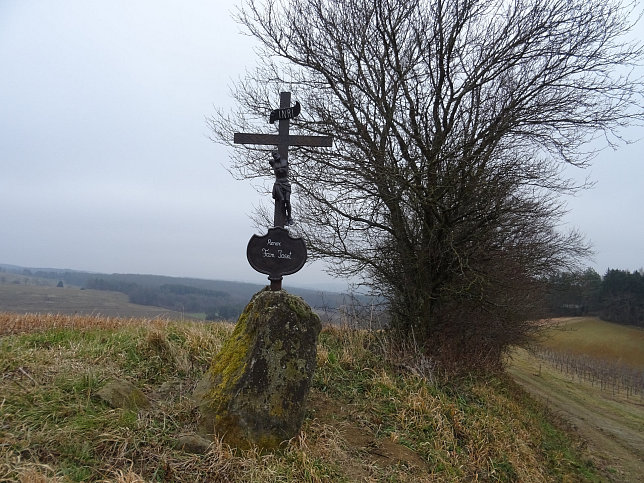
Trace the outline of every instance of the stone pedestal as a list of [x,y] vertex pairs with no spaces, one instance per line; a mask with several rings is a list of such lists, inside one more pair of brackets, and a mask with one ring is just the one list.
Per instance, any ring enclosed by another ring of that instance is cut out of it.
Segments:
[[264,290],[254,296],[240,317],[233,333],[213,362],[212,366],[198,385],[194,394],[200,410],[199,431],[208,438],[221,437],[231,446],[246,448],[253,444],[269,449],[297,435],[305,415],[304,403],[316,365],[316,345],[321,326],[319,318],[303,300],[282,290],[274,291]]

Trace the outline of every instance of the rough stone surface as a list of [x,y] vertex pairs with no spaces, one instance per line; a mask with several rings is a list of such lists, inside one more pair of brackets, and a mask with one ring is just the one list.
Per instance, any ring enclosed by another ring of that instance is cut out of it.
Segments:
[[150,402],[143,392],[131,383],[127,381],[117,379],[109,382],[101,389],[96,393],[98,397],[114,408],[121,408],[135,410],[150,407]]
[[211,441],[204,438],[198,435],[194,434],[180,436],[175,443],[176,448],[188,453],[199,454],[204,454],[208,451],[211,444]]
[[305,414],[304,402],[309,390],[316,363],[316,345],[321,326],[319,318],[303,300],[284,291],[270,291],[265,289],[254,296],[240,317],[233,333],[213,362],[212,366],[198,385],[194,394],[201,415],[199,425],[199,433],[211,439],[216,435],[232,446],[246,448],[253,444],[266,449],[274,448],[298,434]]

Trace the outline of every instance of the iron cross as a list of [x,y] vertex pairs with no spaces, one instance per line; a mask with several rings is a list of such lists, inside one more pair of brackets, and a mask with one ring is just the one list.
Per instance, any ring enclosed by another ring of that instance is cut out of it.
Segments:
[[[294,107],[290,107],[291,97],[291,92],[281,92],[280,97],[280,107],[271,113],[269,122],[274,123],[275,120],[279,120],[278,135],[266,134],[234,133],[234,143],[241,144],[277,145],[277,156],[273,157],[281,163],[285,172],[288,173],[288,148],[291,146],[332,147],[332,136],[314,136],[292,135],[289,133],[290,123],[290,119],[297,116],[300,111],[299,101]],[[279,205],[277,197],[275,203],[274,227],[278,227],[283,228],[287,221],[287,215]],[[288,216],[290,217],[290,207]],[[290,192],[290,183],[288,188]],[[288,184],[288,180],[284,181]]]

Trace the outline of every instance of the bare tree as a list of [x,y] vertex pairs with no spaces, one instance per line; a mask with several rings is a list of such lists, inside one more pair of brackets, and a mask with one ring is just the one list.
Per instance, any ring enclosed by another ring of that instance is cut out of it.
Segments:
[[[627,42],[623,36],[631,29],[631,6],[610,0],[247,0],[237,19],[259,42],[259,67],[233,86],[239,113],[217,113],[210,119],[214,140],[232,145],[232,131],[270,129],[266,119],[280,90],[290,90],[303,107],[293,127],[311,134],[334,134],[334,150],[298,148],[291,158],[293,184],[297,187],[294,215],[313,256],[333,261],[328,270],[339,276],[360,276],[363,284],[388,301],[394,329],[423,343],[428,352],[440,357],[498,362],[505,346],[524,341],[532,326],[523,322],[538,313],[539,278],[574,264],[588,249],[579,235],[556,230],[564,208],[559,196],[582,188],[561,175],[564,165],[586,166],[593,157],[587,143],[598,138],[614,145],[622,127],[643,121],[643,82],[632,73],[642,59],[642,45]],[[243,179],[269,175],[267,151],[245,147],[234,150],[232,172]]]

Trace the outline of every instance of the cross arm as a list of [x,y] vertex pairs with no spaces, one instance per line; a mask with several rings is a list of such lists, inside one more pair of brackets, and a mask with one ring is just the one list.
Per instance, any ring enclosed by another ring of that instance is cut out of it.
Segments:
[[289,146],[301,146],[324,147],[332,147],[332,136],[316,136],[288,135],[285,140],[280,135],[266,134],[234,133],[234,144],[278,145],[283,143]]
[[278,145],[280,140],[279,135],[264,134],[238,133],[234,133],[234,144],[248,144],[271,145]]
[[296,146],[328,147],[332,147],[333,138],[330,136],[313,136],[293,135],[289,135],[289,145]]

